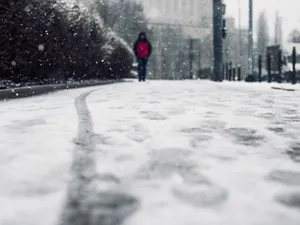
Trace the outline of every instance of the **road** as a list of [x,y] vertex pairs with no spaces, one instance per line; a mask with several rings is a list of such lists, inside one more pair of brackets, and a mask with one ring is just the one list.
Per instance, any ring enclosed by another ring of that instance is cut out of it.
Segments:
[[100,225],[154,225],[194,225],[198,224],[247,225],[298,225],[300,220],[300,112],[299,103],[300,91],[291,92],[271,89],[268,84],[225,83],[214,83],[206,81],[151,81],[147,83],[126,83],[57,92],[49,95],[8,101],[0,103],[0,225],[7,225]]

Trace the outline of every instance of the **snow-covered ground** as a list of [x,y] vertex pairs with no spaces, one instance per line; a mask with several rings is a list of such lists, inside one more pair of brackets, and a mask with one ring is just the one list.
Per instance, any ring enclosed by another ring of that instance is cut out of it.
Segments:
[[[300,109],[299,104],[300,90],[296,85],[296,91],[292,92],[271,89],[276,84],[216,83],[204,81],[151,81],[147,83],[126,83],[58,92],[50,95],[9,101],[0,103],[0,225],[104,224],[147,225],[197,225],[201,224],[232,225],[299,225],[300,219],[300,139]],[[80,217],[83,221],[75,223]]]

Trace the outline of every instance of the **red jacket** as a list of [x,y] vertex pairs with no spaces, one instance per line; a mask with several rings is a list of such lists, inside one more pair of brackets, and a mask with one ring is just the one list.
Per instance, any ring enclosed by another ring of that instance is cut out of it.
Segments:
[[[134,49],[133,49],[135,54],[138,59],[145,59],[149,58],[152,52],[152,46],[148,39],[146,37],[145,33],[141,32],[138,39],[136,41],[134,45]],[[144,36],[144,39],[141,38],[141,36]]]

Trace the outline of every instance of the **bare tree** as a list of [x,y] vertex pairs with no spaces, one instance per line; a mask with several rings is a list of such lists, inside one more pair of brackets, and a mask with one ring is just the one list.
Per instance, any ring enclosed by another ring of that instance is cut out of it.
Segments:
[[151,33],[147,28],[147,22],[143,7],[142,5],[134,1],[118,0],[119,1],[113,0],[99,0],[94,2],[91,6],[93,12],[99,15],[103,20],[104,24],[107,28],[111,28],[114,31],[128,43],[132,45],[137,37],[139,32],[144,31]]
[[296,29],[294,29],[289,35],[289,39],[288,37],[289,42],[296,43],[300,43],[300,31]]
[[257,54],[262,55],[264,55],[266,47],[268,46],[269,40],[269,29],[267,21],[266,13],[265,12],[261,12],[258,19],[257,24],[257,51],[256,49]]
[[275,24],[275,41],[274,41],[276,45],[281,45],[282,43],[282,18],[280,16],[278,11],[276,11]]

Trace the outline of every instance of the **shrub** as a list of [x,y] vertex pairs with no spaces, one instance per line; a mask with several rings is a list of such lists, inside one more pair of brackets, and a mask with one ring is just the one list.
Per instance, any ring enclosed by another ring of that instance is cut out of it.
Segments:
[[2,32],[0,34],[0,79],[10,80],[16,82],[34,81],[40,83],[56,81],[64,81],[68,79],[83,80],[89,79],[118,78],[126,77],[130,73],[129,69],[133,61],[132,53],[125,42],[114,34],[103,27],[101,18],[90,14],[84,6],[73,4],[69,5],[61,1],[55,0],[5,0],[0,6],[0,28]]

